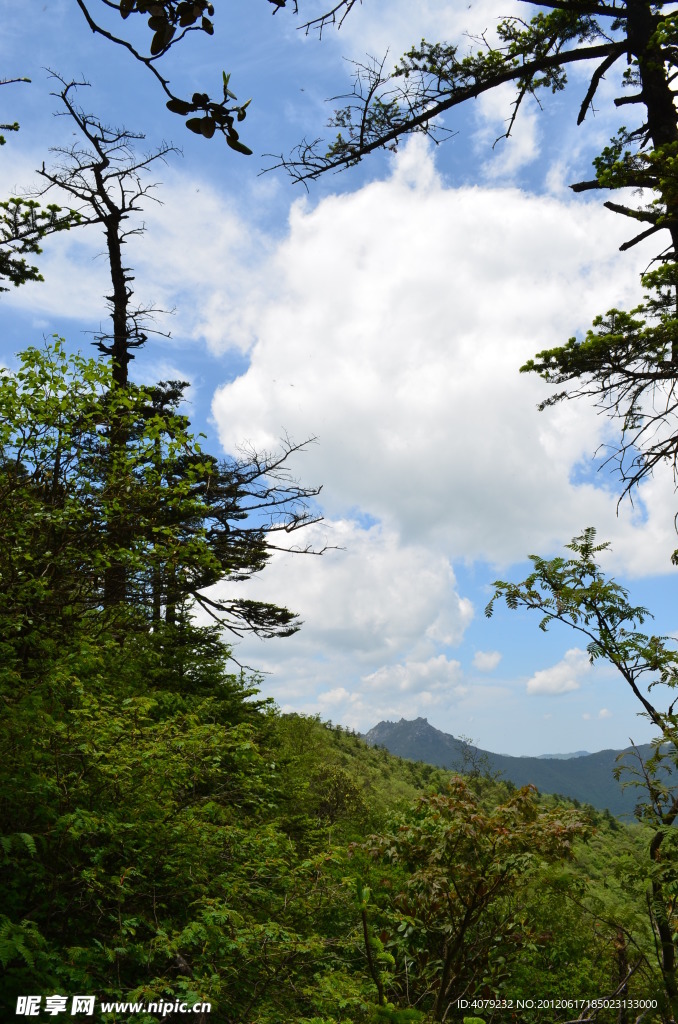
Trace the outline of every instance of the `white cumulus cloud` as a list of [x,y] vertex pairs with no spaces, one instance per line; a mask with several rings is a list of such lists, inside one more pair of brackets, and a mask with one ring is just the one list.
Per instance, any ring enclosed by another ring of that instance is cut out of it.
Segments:
[[368,690],[391,690],[398,693],[407,692],[429,692],[436,691],[455,692],[457,696],[464,696],[468,689],[460,684],[461,674],[461,664],[457,661],[448,659],[442,654],[423,662],[412,662],[382,667],[375,672],[363,677],[363,682]]
[[[367,528],[352,520],[335,520],[312,527],[304,539],[320,547],[326,542],[337,547],[321,557],[277,553],[261,577],[243,584],[229,585],[227,580],[213,588],[215,594],[271,601],[297,611],[304,624],[302,630],[292,637],[264,642],[251,638],[242,641],[235,650],[238,659],[269,673],[265,689],[283,706],[303,706],[309,709],[345,704],[352,714],[340,720],[368,727],[374,713],[381,713],[399,693],[416,699],[427,693],[439,699],[462,696],[459,664],[440,651],[441,645],[459,645],[473,616],[472,604],[458,592],[455,576],[447,557],[423,546],[404,543],[395,532],[377,524]],[[366,704],[356,707],[364,694],[374,695]]]
[[480,671],[485,672],[489,672],[495,669],[501,661],[502,654],[497,651],[476,651],[473,660],[473,666]]
[[579,689],[581,684],[581,677],[591,670],[591,666],[588,654],[579,648],[573,648],[567,651],[563,659],[555,665],[549,668],[537,671],[527,682],[527,693],[531,695],[550,695],[563,694]]
[[[372,183],[351,194],[325,197],[314,209],[301,201],[292,208],[288,233],[240,297],[252,339],[249,370],[216,392],[212,410],[226,449],[247,437],[258,447],[269,447],[284,429],[298,440],[315,435],[319,441],[305,461],[312,474],[324,482],[323,507],[332,518],[345,518],[356,507],[393,528],[408,543],[424,543],[458,558],[507,564],[532,551],[554,551],[588,524],[598,525],[600,536],[613,540],[618,559],[629,567],[645,557],[644,570],[669,571],[673,547],[672,481],[658,478],[641,491],[635,512],[627,503],[617,518],[617,484],[577,476],[606,438],[607,420],[583,402],[567,403],[540,414],[535,406],[549,392],[539,379],[518,374],[518,367],[535,352],[586,328],[598,311],[636,301],[637,270],[615,252],[626,231],[605,209],[572,200],[528,196],[513,188],[448,188],[439,180],[425,142],[415,138],[395,161],[392,178]],[[204,332],[217,347],[221,320],[211,318],[206,305]]]

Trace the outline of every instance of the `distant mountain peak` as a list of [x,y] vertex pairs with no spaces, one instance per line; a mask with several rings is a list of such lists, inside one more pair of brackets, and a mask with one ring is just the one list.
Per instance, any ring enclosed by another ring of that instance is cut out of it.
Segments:
[[[622,790],[620,784],[613,776],[620,750],[606,750],[591,754],[583,751],[577,751],[569,755],[544,755],[537,757],[520,757],[498,754],[473,747],[489,770],[518,786],[533,784],[542,792],[560,794],[592,805],[600,809],[607,809],[616,815],[632,816],[636,799],[632,790]],[[419,717],[413,720],[381,721],[364,735],[364,740],[371,746],[383,746],[394,755],[448,769],[461,771],[468,758],[469,744],[432,726],[426,718]],[[652,748],[648,743],[638,748],[643,758],[651,756]]]

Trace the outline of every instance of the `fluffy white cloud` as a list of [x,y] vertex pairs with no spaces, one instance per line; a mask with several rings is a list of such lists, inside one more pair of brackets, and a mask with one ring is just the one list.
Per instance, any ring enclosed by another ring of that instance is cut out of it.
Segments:
[[475,112],[480,124],[473,137],[474,149],[481,163],[485,177],[492,182],[512,180],[515,174],[539,156],[538,135],[540,122],[538,109],[533,101],[524,104],[511,130],[510,140],[504,138],[512,112],[515,95],[515,85],[507,84],[484,94],[479,98]]
[[384,719],[413,718],[426,713],[436,722],[464,703],[470,689],[462,683],[463,675],[459,662],[441,654],[421,661],[410,660],[396,664],[388,664],[354,682],[354,688],[350,691],[343,687],[319,692],[316,703],[321,712],[325,709],[353,727],[364,730]]
[[502,656],[500,652],[496,651],[476,651],[473,658],[473,666],[481,672],[489,672],[494,670],[500,662]]
[[538,671],[528,680],[526,688],[528,695],[550,695],[563,694],[579,689],[581,684],[581,677],[591,670],[591,666],[588,654],[579,648],[574,648],[567,651],[563,659],[552,667]]
[[[580,401],[539,414],[535,405],[547,393],[540,380],[519,375],[518,368],[532,353],[587,327],[596,312],[635,300],[638,278],[631,261],[620,259],[614,250],[627,228],[598,206],[528,196],[512,188],[446,188],[436,176],[431,156],[421,140],[413,140],[396,161],[393,177],[344,196],[329,196],[312,209],[302,202],[292,208],[289,233],[243,298],[256,339],[248,372],[216,392],[213,410],[225,448],[246,437],[259,447],[269,447],[284,429],[296,439],[317,435],[319,442],[305,459],[311,475],[324,481],[323,502],[328,515],[341,519],[357,507],[393,528],[408,543],[426,543],[453,556],[508,564],[535,550],[547,553],[591,523],[632,563],[640,549],[658,571],[667,571],[673,546],[672,489],[664,478],[648,485],[647,517],[625,505],[617,519],[615,486],[576,476],[605,438],[606,420]],[[205,329],[215,338],[220,322],[210,322]]]
[[321,557],[277,553],[262,577],[230,589],[227,581],[214,591],[270,601],[295,609],[305,624],[294,637],[263,642],[249,637],[234,649],[239,662],[253,665],[266,674],[265,690],[284,708],[315,711],[363,730],[395,712],[408,718],[419,713],[418,708],[435,706],[446,710],[466,695],[460,664],[440,651],[441,646],[459,645],[474,613],[469,601],[458,594],[453,570],[445,557],[422,546],[403,544],[395,533],[377,524],[367,529],[353,521],[342,520],[315,526],[307,538],[319,547],[326,543],[338,546]]
[[384,666],[375,672],[363,677],[363,682],[368,690],[387,690],[395,693],[412,692],[429,695],[434,691],[452,692],[458,696],[464,696],[469,690],[459,682],[461,678],[461,664],[457,661],[449,660],[442,654],[422,662],[407,662],[403,664]]
[[[452,730],[452,723],[458,715],[483,706],[493,695],[486,691],[476,692],[462,681],[464,676],[459,662],[439,654],[424,661],[409,661],[387,665],[352,682],[351,689],[341,686],[321,690],[310,699],[309,708],[341,721],[363,732],[381,720],[410,719],[426,714],[439,728]],[[505,697],[506,690],[495,688],[494,692]]]
[[297,611],[306,626],[295,637],[262,645],[253,640],[246,650],[264,654],[266,668],[270,659],[275,664],[308,656],[311,661],[322,652],[348,658],[364,674],[414,655],[418,659],[438,646],[459,643],[474,613],[469,601],[457,594],[455,577],[448,558],[423,546],[403,544],[394,532],[377,524],[365,530],[356,521],[342,520],[323,523],[307,530],[303,540],[320,549],[324,544],[335,546],[319,559],[309,555],[276,553],[263,576],[232,588],[227,581],[216,586],[215,593],[240,595],[287,605]]

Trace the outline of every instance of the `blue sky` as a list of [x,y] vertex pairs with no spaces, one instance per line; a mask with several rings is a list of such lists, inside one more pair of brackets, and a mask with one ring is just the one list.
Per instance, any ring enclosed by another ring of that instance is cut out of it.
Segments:
[[[296,441],[317,438],[293,467],[304,483],[321,483],[324,520],[309,539],[338,547],[321,558],[281,555],[239,594],[280,602],[298,611],[306,624],[297,636],[281,641],[243,641],[236,657],[264,672],[262,688],[284,708],[312,712],[364,731],[383,718],[426,716],[436,726],[496,751],[525,754],[623,746],[652,734],[612,670],[590,666],[577,636],[555,626],[545,637],[532,616],[498,611],[490,622],[482,615],[494,578],[523,578],[528,553],[551,555],[589,524],[614,545],[605,567],[629,588],[633,600],[654,609],[659,632],[675,632],[674,485],[669,469],[617,510],[618,484],[610,475],[592,472],[592,455],[615,433],[604,417],[580,401],[538,413],[547,386],[516,371],[535,352],[586,329],[597,312],[634,302],[652,247],[617,253],[629,229],[592,197],[573,196],[567,184],[590,176],[590,160],[618,128],[604,100],[614,95],[614,81],[603,83],[597,115],[576,129],[576,110],[586,87],[584,68],[573,70],[570,91],[525,109],[511,141],[492,147],[510,110],[508,93],[483,98],[447,122],[460,133],[437,148],[418,138],[349,172],[312,184],[308,194],[279,174],[259,175],[269,153],[287,152],[303,137],[321,135],[330,97],[350,87],[346,58],[399,53],[423,37],[463,39],[464,28],[481,31],[512,9],[511,0],[489,0],[458,10],[440,0],[414,5],[401,0],[356,7],[339,32],[306,38],[285,10],[272,18],[265,0],[229,9],[217,4],[214,39],[195,38],[167,62],[176,87],[217,91],[224,68],[240,101],[253,97],[241,136],[256,156],[239,158],[219,140],[198,140],[167,112],[156,84],[122,52],[90,36],[73,0],[25,1],[21,9],[3,2],[3,74],[30,76],[33,84],[3,87],[3,119],[22,122],[1,153],[2,193],[30,185],[50,146],[69,143],[72,129],[56,110],[45,68],[92,83],[80,101],[104,120],[146,132],[148,149],[167,139],[184,150],[153,174],[160,202],[145,210],[146,234],[128,245],[139,300],[176,311],[160,324],[173,338],[153,340],[132,367],[139,382],[180,377],[191,382],[189,415],[216,455],[247,443],[271,449],[285,433]],[[48,240],[41,264],[46,281],[3,296],[2,359],[10,366],[15,352],[56,332],[83,351],[105,316],[106,269],[97,232],[81,231]]]

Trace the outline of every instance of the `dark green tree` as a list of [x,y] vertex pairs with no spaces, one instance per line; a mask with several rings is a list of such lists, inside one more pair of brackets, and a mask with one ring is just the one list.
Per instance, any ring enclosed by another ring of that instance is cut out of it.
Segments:
[[[134,304],[133,273],[124,260],[126,239],[143,230],[134,220],[154,186],[147,179],[148,169],[174,151],[168,144],[146,155],[137,155],[133,145],[144,137],[124,129],[110,128],[75,102],[76,85],[55,76],[61,87],[57,96],[78,137],[73,145],[55,150],[59,162],[40,171],[47,184],[42,195],[57,187],[74,203],[81,227],[99,227],[104,233],[112,288],[107,298],[111,321],[110,331],[98,333],[95,345],[110,360],[112,388],[130,393],[130,410],[125,398],[112,396],[108,412],[108,483],[110,492],[127,496],[121,500],[127,512],[106,518],[109,537],[103,601],[109,606],[124,603],[150,585],[154,620],[159,621],[161,606],[167,622],[174,622],[190,598],[231,628],[255,631],[262,635],[282,635],[297,630],[292,613],[268,603],[240,599],[216,600],[205,590],[227,576],[233,582],[245,580],[263,568],[275,546],[274,537],[283,531],[288,536],[317,519],[308,508],[318,489],[301,487],[290,473],[288,460],[305,446],[282,440],[280,451],[260,453],[251,450],[221,462],[190,446],[182,450],[176,446],[176,436],[185,436],[189,422],[178,413],[185,383],[161,382],[148,394],[136,391],[130,379],[130,364],[153,332],[156,310]],[[141,543],[158,553],[165,528],[172,535],[175,548],[146,563],[153,566],[153,581],[136,575],[126,553]],[[150,428],[156,431],[145,464],[131,468],[129,453]],[[208,545],[213,557],[189,568],[184,556],[196,538]],[[183,478],[198,511],[193,515],[169,498]],[[129,495],[152,503],[152,507],[135,506]],[[149,474],[155,474],[154,484],[148,487]],[[170,457],[166,444],[175,447]]]
[[[38,255],[42,252],[41,243],[46,236],[57,231],[67,230],[80,222],[80,216],[73,210],[65,211],[55,203],[43,208],[34,200],[14,197],[0,204],[0,280],[17,287],[30,281],[43,281],[42,276],[37,266],[27,263],[26,256]],[[6,286],[0,283],[0,292],[9,290]]]
[[[216,597],[205,591],[218,582],[241,583],[263,570],[276,544],[277,534],[289,535],[317,520],[308,505],[319,489],[300,486],[288,468],[288,460],[305,448],[285,440],[277,453],[257,453],[252,450],[221,460],[204,453],[199,446],[183,448],[178,457],[169,456],[159,432],[154,435],[152,458],[154,478],[161,490],[140,490],[151,495],[151,505],[145,516],[154,524],[146,539],[152,548],[164,531],[174,537],[172,551],[152,560],[153,571],[128,582],[137,589],[138,600],[151,608],[153,622],[178,623],[188,605],[196,602],[205,612],[236,635],[251,631],[263,637],[290,635],[300,627],[293,613],[266,602]],[[161,423],[173,436],[189,429],[188,419],[179,413],[185,382],[161,382],[140,397],[143,405],[136,429],[143,432],[151,422]],[[173,500],[174,490],[188,482],[196,513],[190,514]],[[188,566],[184,554],[198,540],[209,549],[211,557]],[[140,511],[131,516],[139,531]],[[310,553],[310,547],[296,547],[297,552]]]
[[[35,200],[15,197],[0,203],[0,292],[9,290],[2,281],[17,287],[30,281],[43,281],[37,266],[28,263],[25,257],[41,254],[41,241],[51,233],[68,229],[79,222],[79,215],[73,210],[64,211],[54,203],[43,209]],[[0,131],[18,132],[20,126],[17,122],[0,125]],[[28,83],[30,78],[2,79],[0,85],[9,85],[21,82]],[[6,144],[5,136],[0,134],[0,147]]]
[[[164,389],[114,388],[109,367],[78,356],[68,356],[61,342],[45,350],[27,350],[17,372],[3,371],[0,378],[0,498],[5,514],[2,583],[5,606],[14,628],[45,641],[103,607],[146,630],[163,622],[174,626],[185,619],[192,601],[202,604],[223,625],[238,633],[249,630],[264,636],[288,635],[300,626],[292,612],[268,603],[211,597],[204,591],[218,581],[242,582],[264,568],[274,545],[270,535],[293,532],[312,519],[306,505],[315,491],[294,483],[284,462],[296,449],[292,445],[276,456],[226,460],[221,463],[204,453]],[[111,565],[122,568],[125,582],[125,601],[109,602],[106,589]],[[110,433],[111,417],[117,421],[127,440],[122,447]]]
[[[101,998],[151,1000],[171,991],[191,1002],[206,998],[239,1012],[272,1000],[284,1017],[284,982],[306,957],[324,957],[324,940],[297,907],[302,890],[308,899],[309,868],[298,869],[293,841],[276,825],[279,779],[275,753],[269,752],[270,714],[250,681],[234,673],[222,626],[284,635],[299,627],[292,614],[275,606],[224,601],[217,626],[198,627],[190,613],[190,592],[223,577],[245,578],[266,564],[266,529],[255,525],[248,537],[244,511],[257,486],[204,456],[163,389],[115,388],[107,363],[66,353],[63,342],[24,352],[16,370],[0,372],[0,741],[0,961],[4,969],[0,1006],[9,1012],[22,992],[87,991]],[[106,601],[106,574],[111,563],[125,566],[126,599],[111,606]],[[209,536],[213,519],[226,534],[232,521],[236,537],[232,549]],[[127,445],[113,447],[109,426],[112,415],[123,424]],[[317,881],[316,910],[321,917],[330,892]],[[211,508],[209,481],[221,482]],[[177,591],[168,592],[168,565]],[[112,531],[111,519],[130,528]]]

